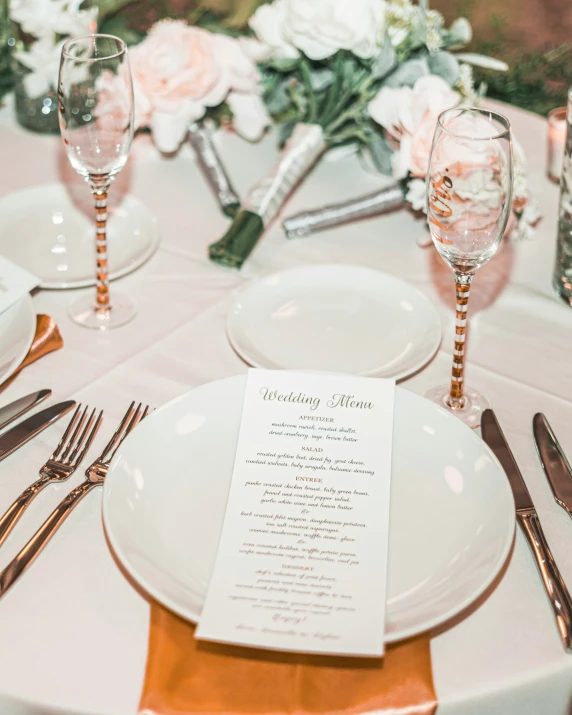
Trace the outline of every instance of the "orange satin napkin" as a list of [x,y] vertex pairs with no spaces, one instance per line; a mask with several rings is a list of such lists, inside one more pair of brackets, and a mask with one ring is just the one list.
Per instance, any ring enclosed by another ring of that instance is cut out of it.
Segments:
[[18,371],[47,354],[63,347],[63,340],[56,324],[52,318],[44,314],[38,314],[36,317],[36,332],[29,351],[26,357],[18,369]]
[[438,706],[433,684],[429,640],[427,635],[389,646],[383,659],[311,656],[219,645],[194,640],[194,626],[153,602],[151,608],[151,621],[146,673],[138,715],[349,715],[432,715]]

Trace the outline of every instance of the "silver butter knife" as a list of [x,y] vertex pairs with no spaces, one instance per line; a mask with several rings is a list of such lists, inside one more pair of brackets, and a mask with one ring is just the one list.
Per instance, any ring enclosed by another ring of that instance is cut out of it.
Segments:
[[553,431],[544,415],[538,412],[533,419],[533,430],[538,454],[543,468],[553,492],[556,502],[572,516],[572,470]]
[[59,419],[75,406],[75,400],[68,400],[44,409],[29,417],[7,431],[0,436],[0,461],[7,457],[42,431]]
[[526,485],[493,411],[487,408],[482,415],[481,426],[483,439],[494,453],[504,469],[512,489],[515,502],[517,519],[533,553],[555,616],[557,625],[562,641],[567,652],[572,652],[572,599],[552,555],[544,534],[535,508]]
[[0,430],[5,428],[9,424],[20,417],[31,409],[39,404],[52,394],[51,390],[44,389],[21,398],[10,403],[0,409]]

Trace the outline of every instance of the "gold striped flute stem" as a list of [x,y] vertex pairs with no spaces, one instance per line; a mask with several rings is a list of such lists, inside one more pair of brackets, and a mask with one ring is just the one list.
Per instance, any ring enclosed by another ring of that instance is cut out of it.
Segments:
[[464,274],[455,274],[456,294],[455,343],[453,357],[452,374],[449,401],[449,405],[454,408],[461,409],[464,405],[464,371],[465,349],[467,317],[467,308],[470,291],[472,276]]
[[109,291],[108,259],[107,244],[107,207],[109,184],[108,177],[91,178],[91,187],[95,202],[96,226],[96,300],[95,309],[98,314],[109,314],[111,309]]

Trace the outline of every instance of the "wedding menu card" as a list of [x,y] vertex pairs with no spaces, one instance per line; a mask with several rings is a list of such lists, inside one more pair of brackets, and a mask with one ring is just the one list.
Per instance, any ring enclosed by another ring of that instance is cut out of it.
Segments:
[[196,638],[239,645],[290,651],[376,657],[383,655],[394,393],[394,381],[347,376],[250,369],[248,374],[239,437],[227,508],[216,560]]
[[0,255],[0,313],[5,311],[33,289],[38,286],[40,282],[38,278],[21,268],[4,257]]

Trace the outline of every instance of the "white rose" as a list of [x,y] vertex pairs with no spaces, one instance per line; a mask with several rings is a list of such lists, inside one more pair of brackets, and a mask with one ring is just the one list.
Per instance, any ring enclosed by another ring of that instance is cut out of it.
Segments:
[[267,48],[266,58],[262,52],[259,59],[268,59],[272,57],[279,59],[294,59],[300,54],[286,35],[286,28],[287,0],[276,0],[271,4],[260,5],[248,23],[262,44]]
[[31,71],[24,75],[23,81],[26,93],[31,98],[39,97],[46,94],[51,89],[56,87],[63,40],[55,45],[53,36],[43,38],[33,43],[27,52],[15,52],[15,58]]
[[38,38],[48,38],[52,33],[75,36],[89,33],[95,31],[96,27],[97,11],[96,7],[86,10],[79,10],[82,0],[10,0],[10,16],[13,21],[19,24],[24,32]]
[[364,59],[373,57],[378,51],[384,37],[386,5],[384,0],[297,0],[274,0],[273,4],[260,6],[249,22],[260,41],[267,45],[272,51],[272,56],[279,58],[295,58],[299,50],[312,60],[323,60],[333,55],[339,50],[347,50]]
[[458,104],[460,98],[458,93],[452,90],[445,80],[435,75],[427,75],[418,79],[412,89],[407,87],[395,88],[383,87],[373,100],[368,104],[368,110],[371,117],[386,130],[393,139],[399,142],[399,148],[392,158],[393,175],[399,179],[404,178],[409,174],[418,177],[424,178],[427,170],[432,141],[439,114],[444,111]]
[[259,95],[237,92],[232,91],[228,96],[227,102],[233,114],[233,124],[234,128],[238,134],[249,141],[256,141],[261,138],[265,130],[271,123],[270,117],[267,111],[264,103]]

